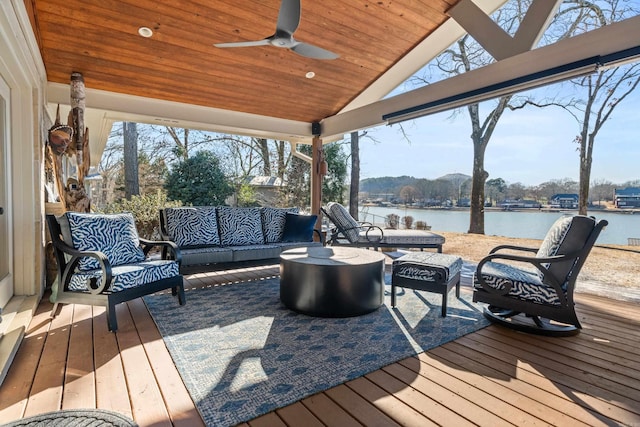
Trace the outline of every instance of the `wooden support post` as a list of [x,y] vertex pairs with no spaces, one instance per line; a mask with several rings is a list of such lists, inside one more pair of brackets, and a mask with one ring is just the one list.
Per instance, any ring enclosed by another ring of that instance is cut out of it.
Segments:
[[311,209],[312,213],[318,215],[318,220],[316,224],[316,228],[320,229],[322,221],[321,213],[320,209],[322,201],[322,184],[324,157],[323,152],[322,141],[319,136],[314,136],[312,143],[312,154],[311,177]]

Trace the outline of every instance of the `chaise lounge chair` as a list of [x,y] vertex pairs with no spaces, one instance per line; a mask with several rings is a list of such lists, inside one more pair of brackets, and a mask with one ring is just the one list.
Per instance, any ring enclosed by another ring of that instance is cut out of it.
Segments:
[[422,250],[426,248],[435,248],[440,254],[445,240],[443,236],[424,230],[405,230],[383,229],[370,223],[356,221],[342,205],[338,203],[330,202],[322,211],[335,227],[331,229],[331,236],[327,244],[334,246],[339,245],[376,249],[381,248],[416,248]]
[[[559,218],[549,230],[539,249],[505,245],[500,245],[491,250],[489,255],[480,261],[475,272],[473,301],[490,304],[484,309],[484,314],[489,320],[520,331],[551,336],[565,336],[577,334],[582,327],[575,312],[573,295],[578,275],[589,253],[601,231],[608,223],[604,220],[597,221],[590,217],[577,215]],[[532,253],[530,256],[518,255],[524,252]]]

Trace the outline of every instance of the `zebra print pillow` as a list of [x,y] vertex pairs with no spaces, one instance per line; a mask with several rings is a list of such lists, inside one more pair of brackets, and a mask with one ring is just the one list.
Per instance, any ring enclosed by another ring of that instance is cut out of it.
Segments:
[[[132,213],[110,214],[98,214],[67,212],[66,216],[68,221],[73,245],[77,250],[86,251],[99,251],[105,254],[112,266],[141,262],[145,260],[145,256],[139,245],[139,239]],[[86,271],[100,268],[96,259],[88,257],[83,257],[78,264],[78,270]]]
[[224,207],[218,207],[218,221],[221,244],[224,246],[264,244],[264,238],[261,219],[260,208],[246,208]]
[[216,207],[182,207],[180,208],[166,208],[165,213],[167,232],[172,240],[180,247],[220,246],[220,242],[216,212]]
[[261,210],[261,215],[263,231],[265,240],[265,243],[276,243],[281,241],[283,234],[285,225],[286,213],[298,213],[298,208],[284,208],[262,207]]

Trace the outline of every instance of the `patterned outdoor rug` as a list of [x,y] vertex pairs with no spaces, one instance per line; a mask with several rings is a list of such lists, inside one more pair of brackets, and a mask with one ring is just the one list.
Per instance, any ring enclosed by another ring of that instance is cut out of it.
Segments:
[[205,422],[210,426],[224,426],[237,424],[368,373],[387,365],[450,341],[488,325],[482,314],[481,308],[470,301],[470,292],[461,292],[461,300],[455,299],[455,289],[449,295],[448,317],[441,318],[441,295],[399,288],[396,310],[390,308],[390,285],[386,286],[385,305],[373,313],[357,317],[334,319],[310,317],[287,310],[279,301],[279,278],[188,291],[186,306],[177,306],[173,298],[162,295],[143,297],[160,331],[178,369]]

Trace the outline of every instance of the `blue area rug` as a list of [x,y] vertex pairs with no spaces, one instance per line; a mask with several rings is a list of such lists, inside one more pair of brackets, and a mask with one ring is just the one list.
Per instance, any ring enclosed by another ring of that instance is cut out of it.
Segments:
[[210,426],[227,426],[237,424],[368,373],[387,365],[450,341],[488,325],[479,306],[470,301],[470,292],[461,292],[461,300],[455,299],[455,289],[449,295],[448,317],[441,318],[441,295],[398,288],[397,309],[390,309],[389,284],[385,290],[385,305],[373,313],[357,317],[332,319],[311,317],[290,311],[281,304],[279,297],[279,278],[188,291],[186,306],[175,305],[175,299],[164,295],[145,296],[144,300],[156,323],[179,371],[205,422]]

